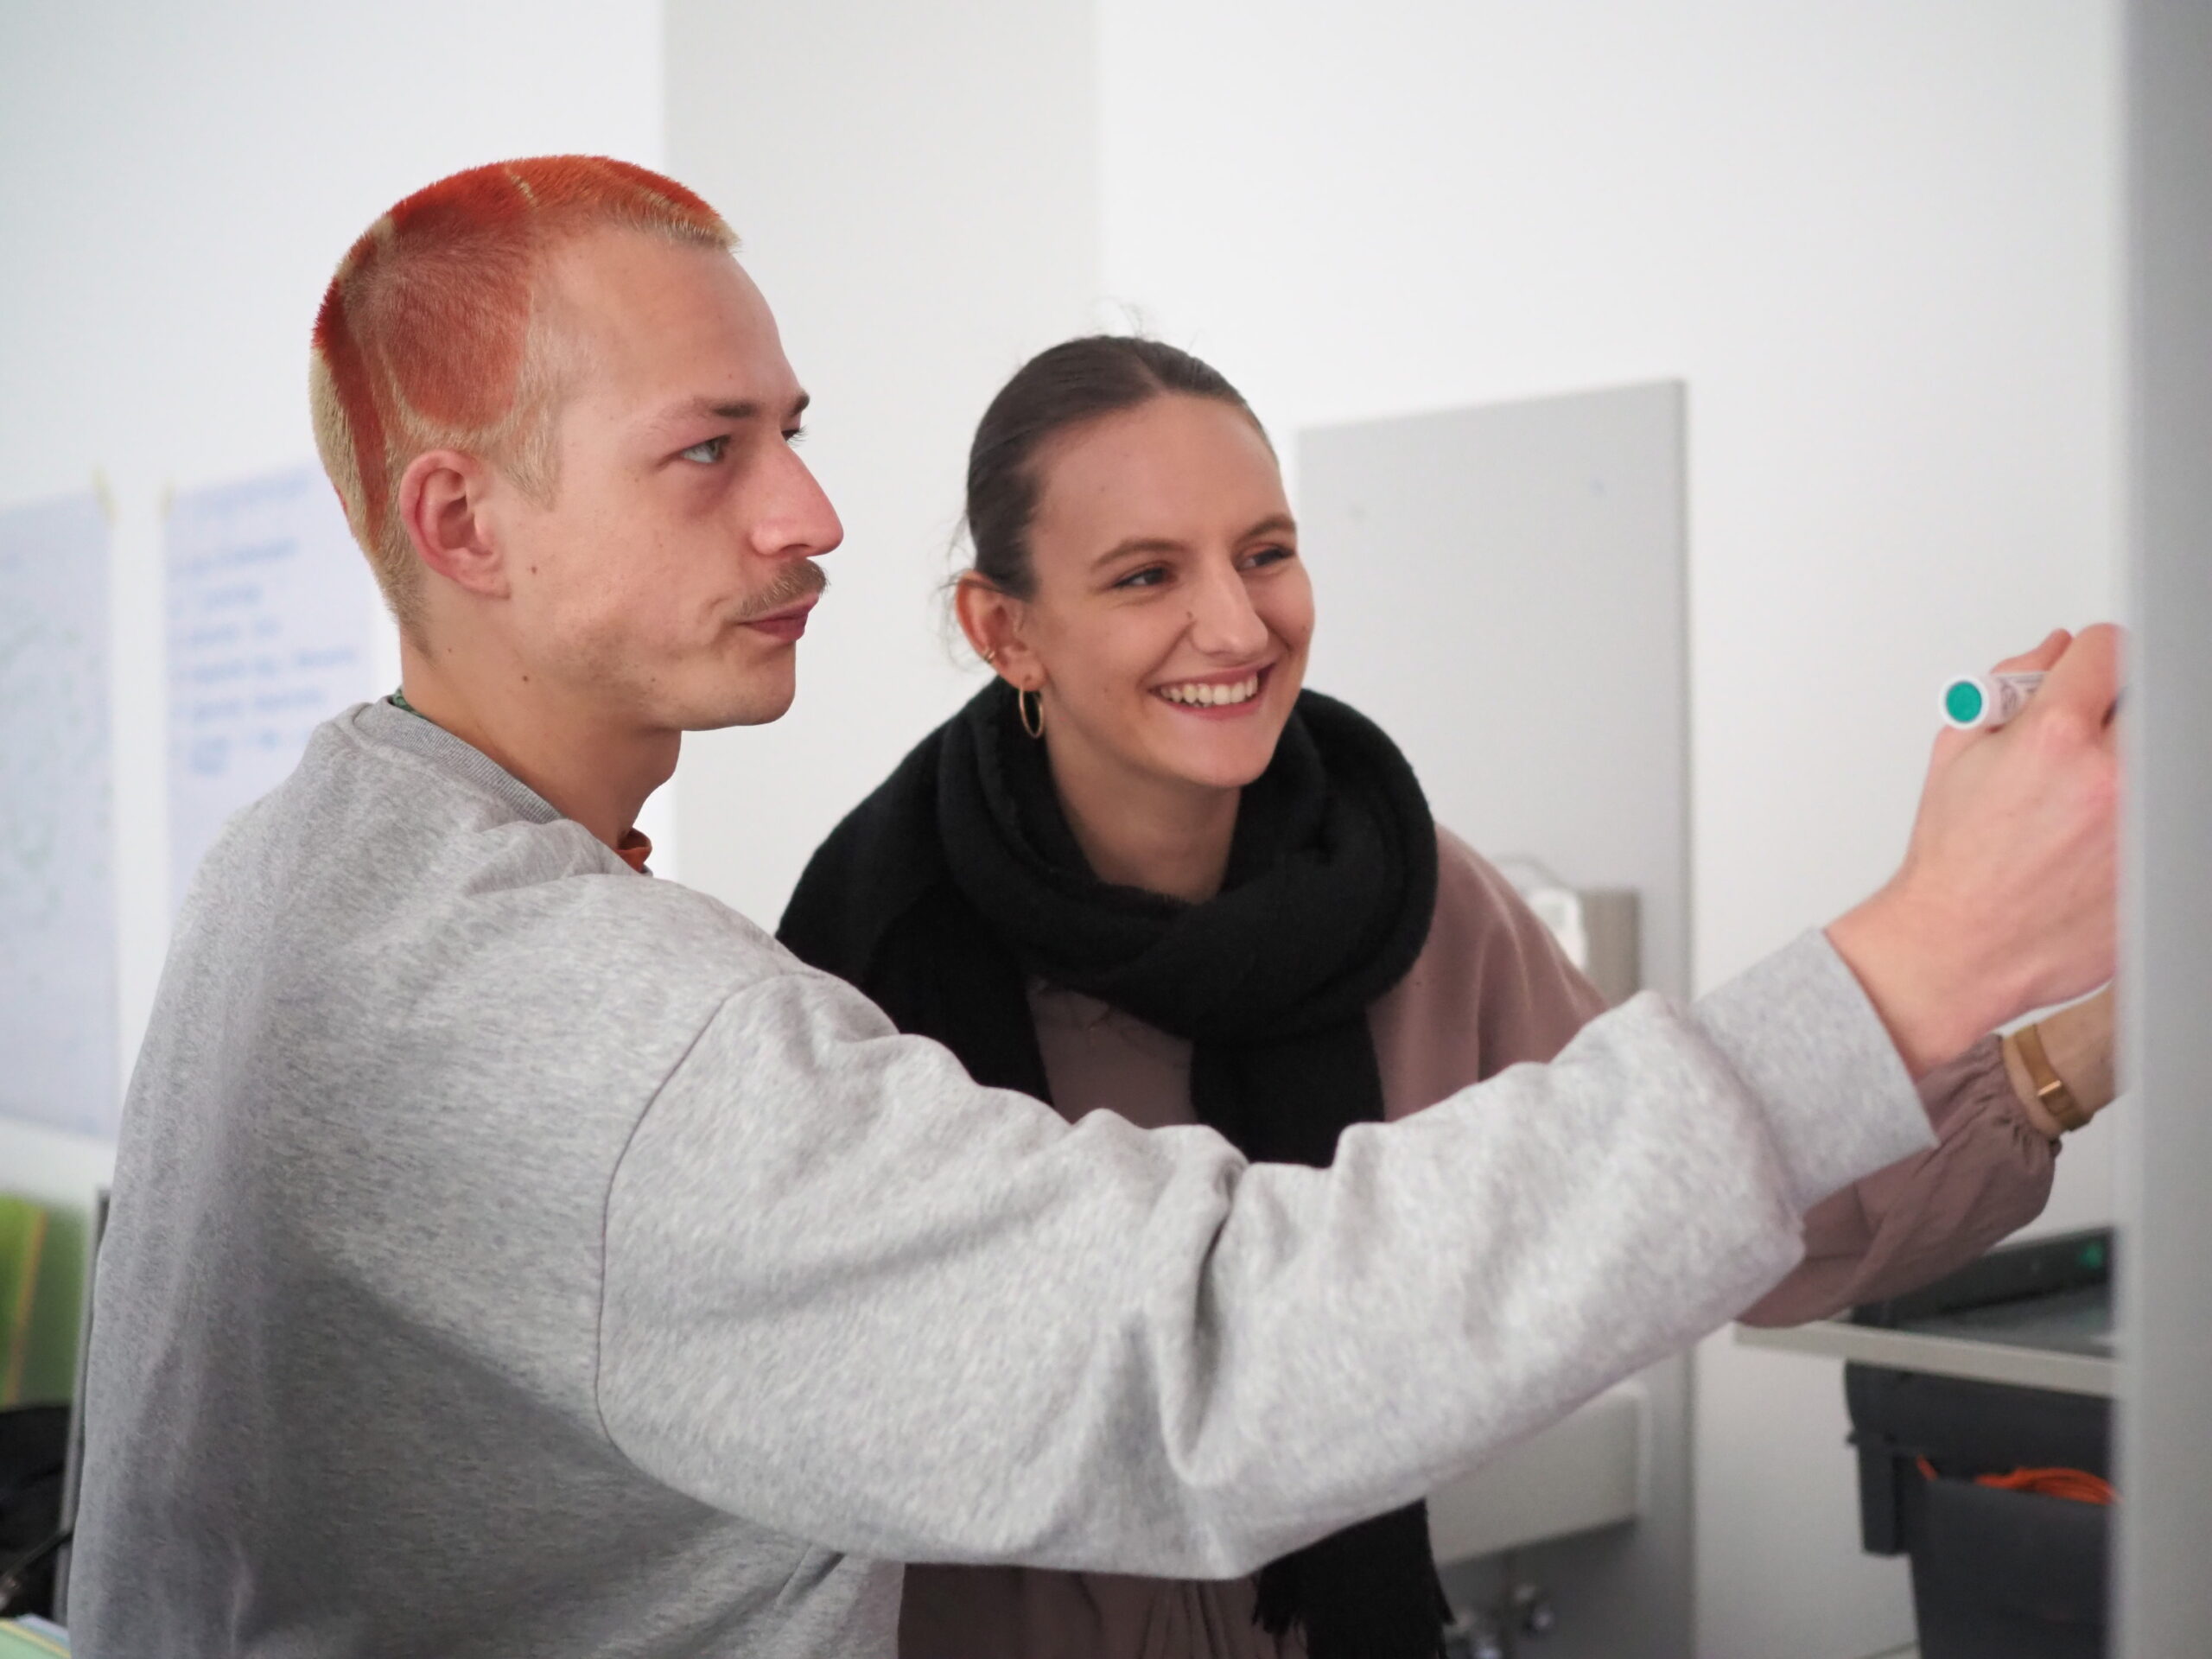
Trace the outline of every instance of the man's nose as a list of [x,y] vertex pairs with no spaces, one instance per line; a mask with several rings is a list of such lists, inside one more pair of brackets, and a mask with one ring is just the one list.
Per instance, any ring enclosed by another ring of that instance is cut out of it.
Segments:
[[1209,566],[1192,590],[1190,625],[1191,643],[1205,654],[1233,659],[1255,656],[1265,647],[1268,631],[1253,605],[1244,581],[1231,564]]
[[755,498],[750,538],[754,550],[766,556],[782,558],[816,558],[834,550],[842,542],[844,530],[823,487],[797,454],[786,445],[779,447],[762,496]]

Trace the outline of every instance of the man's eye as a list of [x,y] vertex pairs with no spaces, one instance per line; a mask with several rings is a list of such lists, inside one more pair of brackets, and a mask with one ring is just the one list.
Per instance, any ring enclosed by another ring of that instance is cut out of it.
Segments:
[[1295,556],[1294,550],[1279,545],[1273,545],[1259,550],[1250,556],[1249,563],[1255,568],[1261,568],[1282,563]]
[[704,464],[715,464],[721,460],[730,442],[729,437],[726,435],[704,440],[680,452],[679,458]]

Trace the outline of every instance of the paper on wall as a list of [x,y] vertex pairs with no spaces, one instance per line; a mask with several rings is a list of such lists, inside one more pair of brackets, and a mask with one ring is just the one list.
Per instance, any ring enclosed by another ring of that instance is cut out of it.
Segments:
[[0,512],[0,1115],[91,1135],[111,1136],[118,1114],[117,931],[112,857],[108,604],[110,536],[105,515],[89,492]]
[[317,467],[308,467],[177,495],[166,524],[169,704],[168,785],[172,908],[181,906],[197,868],[230,817],[277,785],[295,767],[315,725],[373,694],[372,644],[378,612],[373,584],[327,481]]

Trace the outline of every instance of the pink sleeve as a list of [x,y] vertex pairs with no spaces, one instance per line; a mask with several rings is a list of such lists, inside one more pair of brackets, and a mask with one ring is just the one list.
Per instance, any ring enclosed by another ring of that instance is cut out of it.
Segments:
[[1862,1179],[1815,1207],[1805,1218],[1806,1260],[1740,1318],[1760,1326],[1801,1323],[1919,1287],[1969,1262],[2041,1212],[2049,1197],[2057,1147],[2030,1122],[2005,1071],[1999,1039],[1993,1035],[1922,1081],[1920,1091],[1939,1141],[1935,1147]]
[[1389,1119],[1402,1118],[1521,1062],[1549,1062],[1605,1004],[1595,988],[1562,954],[1552,936],[1501,874],[1454,835],[1440,828],[1438,898],[1428,939],[1407,976],[1370,1007],[1370,1018]]

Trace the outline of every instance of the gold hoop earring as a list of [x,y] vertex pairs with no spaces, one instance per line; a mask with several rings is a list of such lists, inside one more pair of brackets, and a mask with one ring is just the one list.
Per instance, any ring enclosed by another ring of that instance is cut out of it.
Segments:
[[[1017,690],[1017,710],[1023,729],[1033,740],[1041,740],[1044,728],[1041,695],[1034,691]],[[1033,721],[1030,702],[1035,699],[1035,712]]]

